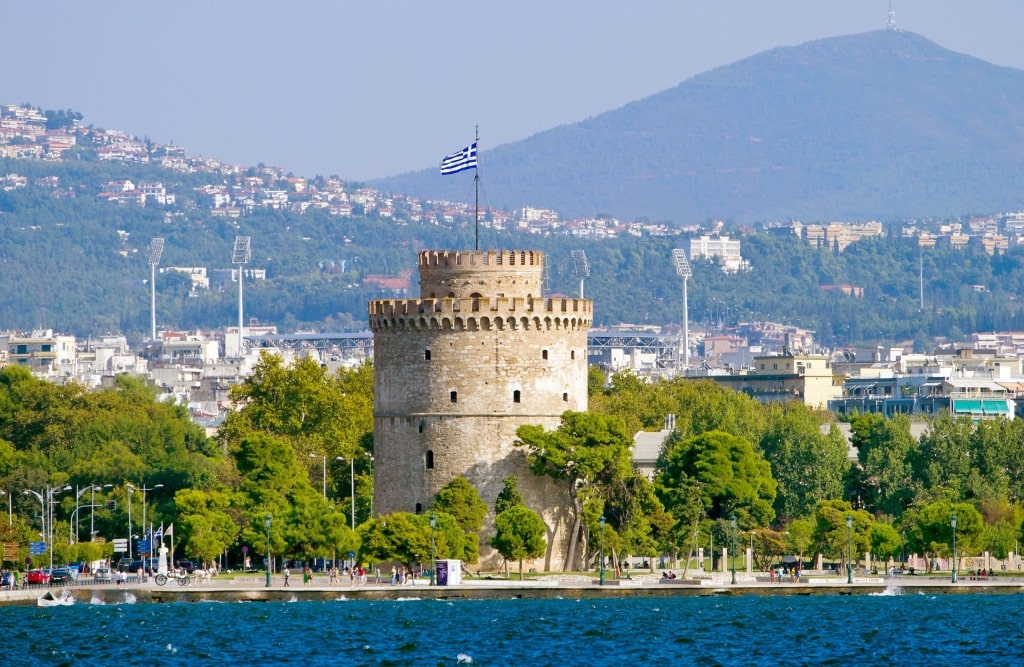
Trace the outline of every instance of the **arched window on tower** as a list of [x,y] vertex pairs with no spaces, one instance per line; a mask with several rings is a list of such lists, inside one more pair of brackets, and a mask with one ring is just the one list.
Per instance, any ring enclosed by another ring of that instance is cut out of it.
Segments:
[[450,402],[453,403],[457,403],[458,401],[457,391],[451,391],[450,394]]
[[548,358],[548,350],[544,349],[546,350],[542,350],[542,358],[543,360],[547,360]]
[[513,402],[519,404],[517,403],[521,403],[521,391],[517,389],[518,390],[514,390],[513,395]]
[[425,469],[434,469],[434,454],[432,450],[427,450],[425,456]]
[[564,393],[563,392],[562,397],[563,402],[568,402],[568,393]]
[[424,358],[427,362],[431,360],[431,350],[427,348],[424,352]]
[[416,503],[415,508],[415,515],[416,513],[418,515],[422,513],[422,503]]
[[418,428],[419,433],[423,434],[425,427],[425,421],[421,420],[419,423]]

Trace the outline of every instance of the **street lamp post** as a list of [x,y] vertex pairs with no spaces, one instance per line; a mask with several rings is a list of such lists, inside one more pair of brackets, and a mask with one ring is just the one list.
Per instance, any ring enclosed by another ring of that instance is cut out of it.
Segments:
[[736,540],[737,519],[734,513],[729,518],[730,524],[731,552],[730,556],[731,566],[731,582],[734,586],[736,583],[735,560]]
[[95,491],[100,490],[101,491],[114,488],[112,484],[105,484],[101,487],[94,485],[92,486],[93,490],[91,502],[92,507],[90,515],[90,541],[94,541],[96,533],[94,524],[95,506],[96,508],[95,499]]
[[848,574],[847,583],[852,585],[852,536],[853,516],[848,514],[846,518],[846,524],[848,531],[847,560],[847,572]]
[[370,475],[371,483],[373,483],[373,486],[369,495],[370,505],[370,518],[373,519],[373,506],[375,489],[374,466],[374,458],[372,454],[368,454],[370,465]]
[[957,583],[957,561],[956,540],[957,514],[952,514],[950,520],[952,531],[952,547],[953,555],[951,579],[951,583]]
[[327,497],[326,480],[326,467],[327,455],[319,455],[314,453],[310,453],[309,456],[311,458],[322,458],[322,482],[323,496],[326,500]]
[[[87,492],[92,491],[94,497],[94,492],[98,487],[91,485],[87,487],[78,489],[76,485],[76,506],[72,514],[69,524],[69,543],[77,543],[79,540],[79,521],[78,514],[81,508],[87,505],[79,505],[81,496]],[[92,504],[87,506],[92,507]]]
[[25,495],[31,494],[41,501],[41,512],[42,536],[47,546],[49,553],[49,563],[51,571],[53,567],[53,525],[54,521],[53,508],[55,494],[71,489],[71,486],[57,487],[48,486],[41,492],[37,492],[33,490],[24,490]]
[[[144,484],[138,487],[131,484],[127,484],[130,493],[136,490],[141,491],[143,502],[143,510],[141,535],[145,537],[147,528],[146,521],[146,492],[155,490],[163,487],[163,484],[157,484],[152,487],[146,487]],[[152,554],[152,546],[151,544],[148,553]],[[152,538],[152,531],[150,531],[150,542]],[[130,500],[129,502],[129,518],[130,516]],[[129,553],[131,549],[129,544]],[[130,525],[130,518],[129,520],[129,527]]]
[[[354,471],[354,464],[355,456],[347,457],[350,463],[350,485],[351,507],[351,528],[355,530],[355,494]],[[338,456],[336,460],[345,460],[346,457]]]
[[604,539],[605,517],[602,515],[599,520],[600,530],[600,566],[599,585],[603,586],[605,581],[605,572],[604,549]]
[[265,585],[267,588],[271,587],[271,572],[270,567],[271,563],[270,558],[271,555],[270,550],[270,531],[272,523],[272,517],[269,513],[265,515],[264,520],[266,531],[266,581]]
[[436,526],[436,515],[432,512],[429,517],[429,522],[431,530],[431,553],[430,576],[430,580],[429,582],[431,586],[435,585],[436,553],[435,535],[434,533]]

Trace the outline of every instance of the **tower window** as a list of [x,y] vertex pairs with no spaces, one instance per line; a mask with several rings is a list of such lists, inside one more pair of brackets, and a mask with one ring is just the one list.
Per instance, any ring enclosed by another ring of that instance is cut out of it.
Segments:
[[457,391],[451,391],[450,394],[450,402],[454,404],[455,403],[457,403]]
[[418,427],[419,433],[423,434],[425,427],[425,422],[421,420],[419,423]]
[[427,349],[424,352],[424,358],[427,362],[431,360],[431,350]]
[[516,403],[520,403],[521,401],[521,391],[519,390],[514,390],[513,395],[513,402]]
[[432,450],[427,450],[425,456],[425,465],[426,469],[434,469],[434,454]]
[[543,360],[547,360],[548,358],[548,349],[547,351],[546,349],[542,351],[542,358]]
[[571,359],[575,359],[575,350],[571,351]]
[[563,393],[562,396],[563,403],[568,401],[568,393]]
[[415,508],[415,515],[416,513],[418,515],[422,513],[422,503],[416,503]]

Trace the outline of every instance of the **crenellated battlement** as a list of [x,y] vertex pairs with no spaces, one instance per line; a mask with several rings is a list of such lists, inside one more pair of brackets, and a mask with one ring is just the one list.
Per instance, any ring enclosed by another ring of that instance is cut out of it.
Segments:
[[418,264],[420,268],[436,268],[486,270],[503,270],[513,267],[534,266],[543,267],[543,252],[534,250],[490,250],[484,251],[424,250],[418,253]]
[[432,328],[473,329],[506,328],[564,329],[589,328],[592,320],[592,301],[587,299],[565,298],[532,299],[499,297],[495,298],[454,298],[429,299],[383,300],[371,301],[369,305],[369,324],[371,330],[398,328]]

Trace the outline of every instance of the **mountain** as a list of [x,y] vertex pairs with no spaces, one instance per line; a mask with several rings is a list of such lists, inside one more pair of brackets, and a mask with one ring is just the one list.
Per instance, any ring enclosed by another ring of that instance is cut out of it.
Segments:
[[[513,208],[527,205],[554,209],[567,218],[607,214],[626,219],[670,220],[680,224],[713,218],[743,221],[798,218],[804,220],[912,218],[1022,208],[1024,200],[1024,71],[997,66],[945,49],[917,34],[887,30],[813,41],[799,46],[774,49],[694,77],[671,89],[574,124],[558,127],[517,142],[480,152],[480,173],[490,205]],[[440,177],[437,167],[371,182],[372,187],[416,196],[460,201],[466,199],[466,175]]]

